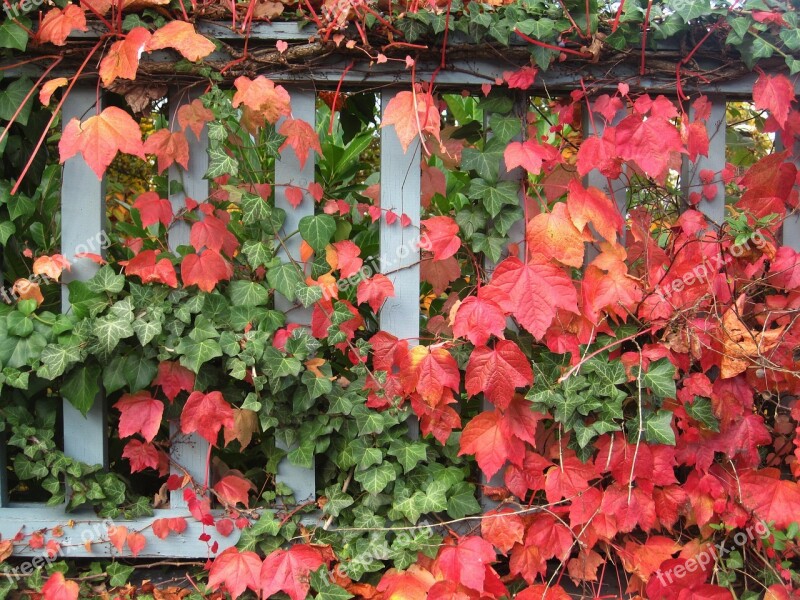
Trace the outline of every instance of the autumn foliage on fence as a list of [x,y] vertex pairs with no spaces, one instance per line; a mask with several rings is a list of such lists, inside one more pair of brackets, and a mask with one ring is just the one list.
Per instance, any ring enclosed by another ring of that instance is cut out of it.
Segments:
[[[481,90],[493,136],[454,135],[442,117],[449,109],[434,85],[413,79],[415,60],[408,56],[409,84],[387,105],[379,127],[393,127],[404,150],[421,142],[424,216],[419,225],[426,330],[421,339],[399,339],[375,326],[385,301],[397,293],[388,274],[363,271],[377,226],[415,228],[409,217],[381,208],[366,185],[334,195],[338,180],[287,188],[290,205],[314,202],[316,214],[301,219],[298,232],[279,233],[285,215],[275,207],[273,182],[238,156],[250,135],[265,165],[289,148],[302,164],[331,150],[326,129],[293,117],[291,93],[264,75],[236,77],[229,92],[209,83],[207,94],[180,107],[173,122],[144,138],[129,111],[113,105],[65,123],[57,145],[60,163],[80,155],[100,179],[120,154],[151,160],[158,175],[190,163],[189,140],[208,132],[212,196],[188,199],[180,211],[157,189],[140,194],[129,208],[129,222],[113,225],[115,246],[94,279],[70,286],[75,312],[58,320],[44,309],[39,283],[19,284],[17,303],[4,308],[0,365],[18,390],[37,378],[61,385],[63,394],[84,412],[92,405],[96,383],[74,384],[107,368],[102,380],[113,401],[116,431],[130,473],[153,472],[188,503],[186,518],[157,519],[148,533],[115,527],[106,542],[136,557],[151,540],[183,533],[190,518],[226,537],[240,531],[240,546],[221,550],[208,534],[207,591],[241,595],[337,598],[357,597],[408,600],[459,598],[562,599],[567,578],[592,590],[612,570],[626,593],[652,599],[727,598],[754,590],[776,599],[797,598],[796,544],[800,511],[800,356],[800,253],[782,242],[782,228],[798,208],[798,170],[792,149],[800,128],[793,83],[785,74],[758,73],[751,99],[769,131],[787,150],[770,154],[748,166],[685,175],[709,149],[711,105],[706,95],[676,100],[632,90],[625,81],[599,91],[580,89],[548,105],[553,121],[539,130],[533,111],[516,114],[505,94],[532,87],[538,74],[532,64]],[[305,435],[288,459],[309,466],[317,454],[331,454],[320,496],[306,506],[271,504],[282,490],[235,468],[218,467],[213,482],[169,473],[167,418],[221,452],[231,444],[243,451],[264,434],[295,426]],[[107,34],[89,53],[103,89],[136,78],[142,55],[167,49],[198,65],[216,48],[192,23],[177,18],[154,28],[134,26],[123,35]],[[32,41],[64,47],[71,32],[87,30],[87,16],[105,20],[109,7],[88,2],[46,8]],[[78,79],[42,77],[37,83],[39,103],[60,108]],[[40,590],[45,600],[75,600],[80,585],[55,571]],[[59,253],[38,251],[32,270],[55,282],[67,264]],[[277,295],[310,309],[309,323],[288,325],[272,303]],[[587,175],[628,182],[628,203],[586,183]],[[24,533],[0,543],[3,561],[18,544],[59,544]],[[721,192],[726,198],[725,222],[713,223],[705,209]],[[302,237],[301,255],[285,259],[279,248],[286,234]],[[188,244],[175,250],[166,239],[178,221],[188,226]],[[305,509],[322,510],[327,527],[297,526]],[[419,419],[420,440],[408,438],[408,409]],[[591,112],[577,144],[567,134]],[[477,492],[495,504],[484,513],[476,501]],[[21,176],[4,202],[13,206]],[[363,136],[365,151],[377,129]]]

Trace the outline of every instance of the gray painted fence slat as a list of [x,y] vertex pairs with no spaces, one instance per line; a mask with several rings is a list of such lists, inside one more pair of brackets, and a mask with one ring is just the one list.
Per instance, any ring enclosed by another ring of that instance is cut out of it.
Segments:
[[[686,198],[690,192],[702,192],[702,185],[699,174],[704,170],[710,170],[715,173],[714,184],[717,188],[717,193],[714,199],[710,201],[703,198],[697,208],[708,217],[708,219],[717,225],[721,225],[725,218],[725,190],[719,174],[725,168],[726,130],[726,99],[724,95],[718,94],[709,95],[709,100],[712,104],[711,115],[707,122],[707,126],[709,141],[709,150],[707,158],[699,155],[694,164],[685,159],[682,171],[682,189]],[[694,115],[695,110],[691,109],[690,116]]]
[[[79,252],[100,252],[104,238],[105,205],[104,182],[100,181],[81,156],[74,156],[64,163],[61,195],[62,213],[61,251],[72,267],[63,274],[63,282],[89,279],[96,273],[99,267],[89,259],[74,257]],[[86,463],[107,465],[107,439],[105,402],[101,394],[85,417],[65,399],[63,405],[64,451],[68,456]],[[83,119],[95,106],[97,99],[95,86],[76,86],[68,96],[63,106],[62,122],[64,127],[73,118]],[[63,311],[69,311],[68,290],[64,285],[62,300]]]
[[[287,148],[282,152],[281,159],[275,162],[275,204],[286,211],[286,219],[282,232],[285,237],[297,231],[299,222],[302,217],[314,214],[314,201],[306,189],[315,179],[315,156],[311,151],[305,164],[302,168],[293,149]],[[292,464],[285,458],[278,466],[277,480],[287,485],[293,490],[296,502],[300,502],[315,497],[316,491],[315,468],[307,469]],[[316,99],[314,92],[290,87],[288,89],[292,102],[292,117],[305,121],[314,127],[316,119],[315,103]],[[296,307],[278,293],[275,297],[276,309],[286,312],[287,323],[310,324],[310,311],[301,307]],[[299,261],[301,240],[300,235],[294,235],[284,241],[285,250],[281,248],[279,255],[282,259],[290,258]],[[285,194],[288,184],[302,189],[303,200],[297,208],[292,207]],[[285,450],[290,450],[279,440],[277,445]]]
[[[796,211],[786,216],[782,228],[782,243],[791,247],[796,251],[800,251],[800,214]],[[793,156],[795,165],[800,169],[800,141],[796,141],[794,147]]]
[[[421,145],[417,137],[404,153],[394,127],[383,127],[380,134],[380,199],[382,214],[380,226],[380,269],[393,283],[395,296],[387,299],[379,313],[381,329],[401,339],[407,339],[410,346],[418,345],[420,314],[420,213]],[[383,217],[389,209],[399,216],[405,214],[410,218],[410,224],[403,228],[399,218],[390,226]],[[381,113],[385,111],[388,104],[396,94],[398,90],[386,90],[381,93]],[[416,439],[419,434],[416,417],[408,419],[409,435]]]
[[[209,195],[209,183],[204,177],[208,168],[208,145],[207,128],[203,127],[199,141],[188,127],[186,133],[189,146],[189,170],[184,171],[174,164],[169,170],[169,179],[180,181],[184,190],[171,193],[169,199],[175,214],[185,208],[185,199],[188,197],[202,203]],[[169,424],[172,442],[170,456],[173,462],[170,466],[170,473],[183,476],[183,468],[197,483],[202,484],[207,480],[208,470],[208,442],[196,433],[185,435],[180,433],[178,424],[173,422]],[[170,126],[174,130],[178,127],[176,114],[181,105],[189,103],[200,95],[199,91],[183,92],[172,89],[169,99]],[[169,248],[174,251],[178,246],[189,244],[190,224],[184,221],[177,221],[171,227],[168,234]],[[177,490],[170,493],[170,507],[175,508],[185,507],[188,503],[184,500],[182,490]]]

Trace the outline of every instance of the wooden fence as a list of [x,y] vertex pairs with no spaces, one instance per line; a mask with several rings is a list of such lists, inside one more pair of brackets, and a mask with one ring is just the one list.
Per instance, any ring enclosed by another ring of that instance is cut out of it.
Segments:
[[[404,154],[393,128],[380,129],[381,207],[411,217],[412,227],[380,224],[381,263],[394,285],[396,296],[387,300],[380,314],[381,328],[398,337],[416,340],[419,336],[420,306],[419,249],[398,256],[396,248],[414,248],[413,238],[419,230],[420,208],[420,146],[416,142]],[[67,557],[106,557],[119,554],[107,540],[108,523],[90,512],[66,513],[62,507],[12,503],[8,499],[5,448],[0,444],[0,535],[6,540],[22,530],[27,533],[63,526],[62,551]],[[73,264],[64,281],[90,278],[98,267],[87,259],[74,258],[77,251],[91,240],[101,239],[105,210],[104,186],[78,154],[64,163],[62,192],[62,254]],[[153,519],[189,515],[181,491],[171,493],[169,509],[156,509],[153,517],[114,523],[148,534],[142,557],[206,558],[209,545],[197,539],[204,531],[218,541],[220,551],[237,542],[237,532],[227,538],[189,517],[187,531],[161,540],[148,532]],[[749,99],[754,78],[750,77],[703,88],[713,104],[709,124],[710,154],[685,168],[681,178],[684,186],[699,185],[699,172],[706,168],[718,173],[725,167],[725,101]],[[63,404],[64,452],[80,461],[108,466],[105,403],[101,397],[85,417],[66,400]],[[284,85],[291,94],[293,117],[315,123],[316,88],[334,86],[342,76],[342,66],[335,63],[306,73],[289,72],[270,77]],[[298,209],[291,208],[283,192],[288,184],[303,188],[314,180],[315,166],[311,156],[302,169],[292,149],[287,149],[276,163],[274,176],[276,204],[288,210],[284,232],[295,231],[301,217],[314,212],[314,202],[307,198]],[[207,139],[190,137],[190,162],[188,172],[171,174],[171,178],[182,179],[184,191],[169,198],[175,208],[183,207],[184,194],[197,199],[207,198],[210,184],[204,177],[208,167]],[[408,88],[408,75],[378,64],[367,74],[352,70],[343,77],[345,87],[379,88],[383,110],[396,92]],[[496,79],[507,66],[477,59],[438,74],[436,83],[455,89],[474,89],[482,83]],[[183,436],[174,425],[171,458],[199,481],[205,480],[207,442],[197,435]],[[316,495],[315,471],[294,466],[284,460],[278,469],[278,480],[291,487],[298,502]],[[98,85],[89,79],[73,89],[63,107],[63,124],[74,117],[81,118],[96,107]],[[566,92],[578,86],[578,74],[556,68],[540,75],[529,95],[542,95]],[[294,26],[263,26],[253,33],[266,44],[275,39],[302,39],[308,35]],[[587,183],[613,193],[624,212],[625,186],[620,180],[610,182],[596,170],[589,174]],[[701,210],[717,224],[724,220],[724,190],[720,183],[714,200],[702,203]],[[784,242],[800,250],[800,218],[794,213],[784,222]],[[671,82],[637,78],[636,87],[653,93],[674,93]],[[188,243],[188,224],[179,223],[168,233],[171,247]],[[192,101],[192,94],[175,89],[168,102],[171,118],[182,104]],[[294,307],[288,321],[309,323],[309,313]],[[299,235],[286,240],[286,251],[299,255]],[[224,37],[225,27],[206,24],[201,32]],[[15,548],[15,555],[41,555],[41,550]],[[63,311],[69,311],[68,289],[64,288]],[[599,127],[600,118],[585,121],[590,134],[592,121]],[[279,296],[277,309],[290,308]],[[523,177],[523,172],[510,172],[503,177]],[[604,73],[607,81],[621,80]],[[422,67],[418,77],[425,79]]]

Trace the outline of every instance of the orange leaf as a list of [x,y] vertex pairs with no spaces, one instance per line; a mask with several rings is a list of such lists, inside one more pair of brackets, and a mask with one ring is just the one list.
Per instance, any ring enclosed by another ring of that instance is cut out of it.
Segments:
[[108,529],[108,538],[112,545],[121,553],[123,550],[128,533],[128,529],[124,526],[112,525]]
[[45,302],[39,284],[23,278],[16,280],[12,288],[12,292],[17,295],[19,299],[23,300],[32,299],[36,300],[38,306]]
[[58,46],[62,46],[66,44],[66,39],[73,30],[87,31],[87,26],[84,11],[79,6],[72,4],[68,4],[63,10],[56,8],[51,8],[45,15],[36,36],[37,40],[41,43],[48,42]]
[[50,100],[53,93],[59,88],[67,85],[68,81],[65,77],[59,77],[45,82],[40,91],[39,96],[40,102],[45,106],[49,106]]
[[0,563],[4,562],[12,555],[13,551],[13,541],[8,539],[0,541]]
[[552,211],[548,213],[540,213],[528,222],[526,229],[526,240],[529,252],[533,254],[538,253],[547,258],[554,258],[565,265],[579,268],[583,265],[584,253],[584,241],[591,241],[591,237],[581,233],[572,222],[565,203],[561,202],[555,204]]
[[524,457],[524,444],[515,437],[507,435],[503,430],[499,410],[482,412],[468,422],[461,435],[459,455],[470,454],[475,455],[478,465],[487,478],[491,478],[505,463],[508,458],[521,463]]
[[180,127],[185,130],[187,127],[192,130],[196,138],[199,140],[205,123],[212,121],[215,117],[212,111],[204,106],[200,99],[195,99],[189,104],[185,104],[180,107],[177,112],[177,117]]
[[42,275],[57,282],[64,268],[69,269],[69,262],[60,254],[56,254],[49,256],[42,256],[36,259],[33,264],[32,268],[34,275]]
[[81,153],[85,161],[100,179],[118,151],[145,159],[139,126],[130,115],[121,109],[113,106],[105,109],[98,115],[91,117],[82,123],[75,117],[65,127],[59,144],[60,162],[62,163],[76,154]]
[[167,129],[161,129],[150,135],[144,143],[144,152],[147,154],[153,154],[157,157],[158,165],[158,173],[161,173],[174,163],[177,163],[188,171],[189,151],[188,141],[182,131],[171,132]]
[[232,507],[239,503],[243,504],[246,508],[250,505],[248,495],[253,486],[251,482],[241,477],[234,475],[227,475],[215,484],[213,488],[221,500]]
[[396,94],[389,102],[384,112],[381,126],[394,125],[399,141],[405,153],[409,146],[418,134],[428,133],[438,140],[440,136],[440,115],[435,101],[430,93],[404,91]]
[[128,33],[125,39],[115,42],[110,48],[100,63],[99,72],[104,86],[108,87],[115,79],[120,78],[134,80],[139,66],[139,60],[151,36],[150,32],[146,28],[136,27]]
[[577,179],[572,179],[568,185],[567,207],[573,223],[578,230],[582,232],[587,223],[591,222],[599,234],[609,242],[614,243],[623,230],[624,222],[619,210],[614,206],[609,197],[597,188],[591,187],[586,190]]
[[496,406],[505,409],[511,401],[516,388],[533,384],[533,374],[530,362],[515,343],[509,340],[499,340],[493,349],[483,346],[476,347],[471,355],[466,369],[465,382],[467,394],[471,396],[483,392],[485,397]]
[[129,548],[131,552],[134,557],[138,556],[138,555],[146,545],[146,539],[144,535],[140,533],[136,532],[132,532],[127,535],[126,541]]
[[185,256],[181,264],[181,275],[185,287],[196,285],[205,292],[211,292],[220,281],[230,279],[233,274],[232,266],[215,250],[207,249],[201,254],[189,254]]
[[135,275],[141,278],[142,283],[161,283],[173,288],[177,288],[177,277],[174,266],[168,258],[162,258],[157,261],[157,254],[155,250],[148,250],[140,252],[132,259],[125,264],[125,271],[127,275]]
[[278,131],[279,134],[283,135],[287,138],[278,150],[282,151],[288,146],[292,147],[300,163],[300,170],[304,167],[310,150],[315,150],[318,155],[322,153],[318,135],[312,126],[302,120],[297,119],[288,118],[281,125]]
[[233,98],[232,105],[235,109],[242,104],[255,111],[269,122],[274,124],[283,116],[289,117],[291,113],[289,93],[281,85],[276,86],[273,82],[262,75],[253,80],[243,76],[237,78],[234,83],[237,90]]
[[261,588],[260,577],[262,562],[260,558],[256,553],[247,551],[243,552],[232,546],[219,554],[212,563],[209,572],[208,586],[212,591],[217,590],[220,585],[224,585],[226,590],[230,593],[231,597],[235,600],[248,588],[258,595]]
[[147,45],[147,51],[171,48],[176,50],[187,59],[193,62],[197,62],[212,53],[215,49],[215,44],[195,31],[194,25],[185,21],[176,21],[167,23],[153,34]]
[[42,588],[42,596],[44,600],[77,600],[79,593],[79,584],[73,581],[66,581],[63,573],[55,571],[48,579]]

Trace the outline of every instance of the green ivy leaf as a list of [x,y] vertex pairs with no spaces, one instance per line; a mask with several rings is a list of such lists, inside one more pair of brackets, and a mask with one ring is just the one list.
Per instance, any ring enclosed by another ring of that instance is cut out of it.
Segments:
[[187,337],[181,339],[175,351],[180,355],[180,364],[189,369],[195,373],[199,373],[201,366],[208,361],[222,356],[222,351],[219,343],[214,339],[207,339],[196,341]]
[[658,412],[648,417],[645,422],[645,438],[647,442],[671,445],[675,445],[676,441],[674,432],[671,426],[673,412],[666,410],[659,410]]
[[262,283],[247,281],[232,281],[228,289],[228,294],[231,300],[232,304],[239,306],[262,306],[268,304],[270,299],[269,293]]
[[362,487],[368,492],[372,494],[376,494],[384,490],[388,484],[395,480],[397,474],[393,466],[387,462],[363,471],[355,472],[354,479],[362,484]]
[[642,380],[644,386],[650,388],[657,397],[664,398],[675,398],[676,394],[676,386],[674,378],[675,374],[675,366],[666,358],[662,358],[655,362],[651,363]]
[[30,18],[21,16],[15,20],[6,18],[0,27],[0,47],[13,49],[25,52],[29,37],[28,32],[31,26]]
[[684,404],[687,414],[705,426],[708,430],[719,432],[719,422],[713,411],[713,407],[709,398],[701,397],[696,396],[691,404],[688,403]]
[[93,364],[88,365],[82,365],[72,371],[61,388],[62,395],[78,410],[85,416],[91,408],[100,392],[100,384],[101,370],[100,366]]
[[267,274],[267,280],[270,286],[276,290],[292,303],[296,300],[296,291],[299,285],[304,284],[303,276],[296,265],[289,263],[282,263],[268,269]]
[[310,215],[302,218],[299,223],[299,231],[303,239],[318,253],[322,253],[336,231],[336,221],[329,215],[322,214],[320,215]]

